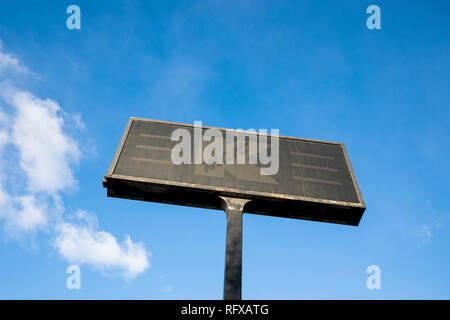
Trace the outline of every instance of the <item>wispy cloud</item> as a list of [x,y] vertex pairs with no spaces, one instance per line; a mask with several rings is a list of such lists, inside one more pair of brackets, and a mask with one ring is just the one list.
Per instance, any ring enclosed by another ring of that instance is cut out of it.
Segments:
[[[0,75],[4,75],[8,73],[18,73],[29,74],[30,72],[27,68],[20,64],[19,60],[11,55],[0,51]],[[2,44],[0,41],[0,50],[2,50]]]
[[[0,75],[3,80],[0,84],[0,217],[3,221],[8,236],[15,238],[42,230],[46,231],[48,235],[55,235],[54,244],[61,257],[71,263],[85,264],[99,270],[119,270],[124,277],[132,278],[148,269],[150,265],[149,260],[150,254],[142,243],[134,243],[128,235],[121,245],[112,234],[99,229],[95,216],[81,210],[77,211],[72,220],[67,220],[62,195],[66,190],[75,188],[77,184],[74,172],[82,156],[78,141],[67,132],[67,121],[72,121],[79,130],[86,130],[80,115],[73,116],[64,112],[58,103],[51,99],[42,99],[27,91],[11,85],[14,75],[25,73],[30,73],[26,67],[22,66],[19,60],[8,53],[4,53],[0,41]],[[8,111],[3,105],[9,105]]]
[[205,88],[208,80],[211,76],[210,72],[206,66],[201,62],[191,58],[178,56],[171,59],[163,64],[158,74],[158,80],[151,90],[152,104],[164,110],[170,110],[171,113],[176,107],[177,113],[189,113],[198,109],[201,104],[200,96]]
[[450,219],[450,215],[438,214],[435,210],[430,201],[426,201],[425,208],[424,212],[427,217],[429,222],[423,224],[415,231],[415,235],[417,239],[420,246],[422,246],[431,243],[434,236],[438,231],[440,229],[447,226]]
[[422,225],[417,232],[417,235],[419,242],[422,245],[431,242],[432,234],[432,232],[429,226],[423,225]]

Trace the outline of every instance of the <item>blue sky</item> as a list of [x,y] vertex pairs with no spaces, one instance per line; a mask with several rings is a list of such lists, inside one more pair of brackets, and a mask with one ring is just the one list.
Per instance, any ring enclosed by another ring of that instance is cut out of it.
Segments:
[[[450,299],[450,214],[449,187],[450,169],[449,52],[448,1],[90,1],[1,1],[0,6],[0,119],[1,173],[0,206],[0,299],[54,299],[222,299],[226,224],[224,212],[108,198],[101,182],[110,164],[129,116],[187,123],[202,120],[204,125],[231,128],[278,128],[283,135],[345,142],[367,207],[359,227],[249,215],[244,216],[243,251],[243,299]],[[66,268],[79,258],[81,270],[81,290],[66,289]],[[66,29],[66,9],[72,3],[81,7],[81,30]],[[366,267],[375,264],[381,268],[381,290],[366,289]],[[381,7],[381,30],[368,30],[366,8],[373,3]],[[51,155],[34,158],[23,150],[41,145]],[[84,238],[84,252],[73,253],[71,243]],[[42,118],[29,116],[34,109]]]

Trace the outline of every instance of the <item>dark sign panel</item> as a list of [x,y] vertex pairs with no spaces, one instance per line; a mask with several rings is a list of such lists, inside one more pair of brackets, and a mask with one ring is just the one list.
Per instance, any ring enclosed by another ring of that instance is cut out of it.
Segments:
[[[358,225],[365,206],[344,145],[339,143],[280,136],[278,140],[272,140],[278,136],[198,126],[134,118],[131,117],[109,171],[102,180],[109,196],[131,199],[175,204],[215,209],[221,209],[220,196],[244,198],[253,200],[245,207],[245,212],[282,217],[304,219],[353,225]],[[223,142],[219,139],[221,145],[212,152],[208,148],[218,137],[217,132],[223,137]],[[212,130],[216,135],[208,139],[204,139]],[[230,132],[235,135],[229,140],[225,139]],[[217,161],[210,161],[209,153]],[[180,145],[190,146],[180,150]],[[181,160],[181,164],[175,164]]]

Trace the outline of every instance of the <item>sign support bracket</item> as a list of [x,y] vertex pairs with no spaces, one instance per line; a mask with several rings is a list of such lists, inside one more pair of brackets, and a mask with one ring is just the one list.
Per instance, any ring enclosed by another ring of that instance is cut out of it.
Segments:
[[225,266],[224,289],[223,300],[242,300],[242,217],[244,206],[252,200],[220,196],[222,203],[222,207],[227,216],[227,225],[226,248]]

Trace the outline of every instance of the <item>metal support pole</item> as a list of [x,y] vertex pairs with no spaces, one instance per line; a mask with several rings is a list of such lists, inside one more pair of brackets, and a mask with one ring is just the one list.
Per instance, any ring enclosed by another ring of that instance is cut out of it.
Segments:
[[222,207],[226,213],[227,217],[226,255],[225,264],[224,291],[224,300],[241,300],[242,296],[242,215],[244,207],[251,200],[225,197],[220,197],[222,200]]

